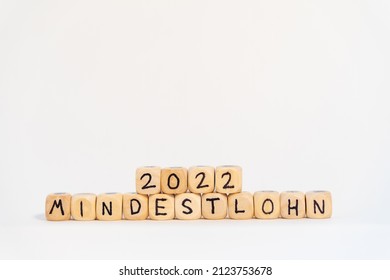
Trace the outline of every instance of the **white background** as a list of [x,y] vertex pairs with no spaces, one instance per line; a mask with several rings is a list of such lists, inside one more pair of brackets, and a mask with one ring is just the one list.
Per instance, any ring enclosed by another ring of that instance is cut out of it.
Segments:
[[[134,259],[370,259],[390,258],[389,188],[390,152],[390,2],[384,1],[122,1],[0,1],[0,259],[36,258],[53,259],[93,258]],[[248,191],[271,189],[279,191],[325,189],[332,191],[334,202],[334,217],[329,220],[169,221],[73,222],[53,223],[44,220],[44,201],[48,193],[62,191],[73,193],[83,192],[134,191],[134,174],[136,167],[144,165],[199,165],[237,164],[242,166],[244,189]]]

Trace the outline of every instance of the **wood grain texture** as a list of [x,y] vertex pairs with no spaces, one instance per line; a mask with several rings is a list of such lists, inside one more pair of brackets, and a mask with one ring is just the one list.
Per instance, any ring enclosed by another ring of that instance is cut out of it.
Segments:
[[244,192],[240,193],[228,194],[228,208],[229,218],[234,219],[242,220],[243,219],[249,219],[253,218],[254,211],[253,202],[253,196],[251,193],[247,192]]
[[206,219],[215,220],[222,219],[226,218],[227,214],[227,196],[226,194],[216,193],[208,193],[202,195],[202,216]]
[[112,221],[121,220],[122,218],[122,194],[118,193],[104,193],[97,196],[96,209],[96,215],[98,220],[107,221]]
[[149,215],[150,219],[155,220],[169,220],[174,219],[175,215],[175,207],[174,195],[166,194],[155,194],[149,196]]
[[168,168],[163,168],[161,171],[161,189],[163,193],[168,194],[176,194],[185,193],[187,190],[187,169],[183,167],[166,167]]
[[147,195],[160,193],[161,191],[161,168],[156,166],[143,166],[145,167],[140,167],[136,169],[136,191],[137,193]]
[[82,193],[78,194],[74,194],[71,199],[71,213],[72,217],[74,220],[83,221],[91,221],[96,219],[96,196],[95,194],[87,193]]
[[259,191],[254,193],[254,207],[255,217],[259,219],[275,219],[280,217],[280,195],[278,192],[274,191]]
[[306,215],[308,218],[317,219],[323,219],[330,218],[332,215],[332,197],[330,192],[328,191],[312,191],[310,192],[306,192],[305,197],[306,195]]
[[179,194],[175,196],[175,216],[177,219],[184,220],[189,220],[200,219],[202,214],[201,209],[201,196],[200,194],[190,193],[182,193],[184,194]]
[[140,194],[134,193],[126,193],[124,194],[123,195],[123,211],[124,219],[129,220],[146,220],[149,214],[149,199],[147,195]]
[[189,168],[188,173],[188,190],[193,193],[199,193],[197,194],[206,193],[210,193],[214,191],[215,185],[215,168],[210,166],[194,166]]
[[220,166],[216,167],[215,174],[215,186],[216,192],[228,194],[233,193],[238,193],[242,191],[242,168],[239,166],[227,165],[223,165],[225,166]]
[[305,195],[303,192],[295,191],[288,191],[286,192],[282,192],[280,195],[281,213],[281,217],[287,219],[295,219],[304,218],[306,214],[305,199]]
[[47,220],[52,221],[59,221],[70,220],[71,214],[71,194],[67,193],[51,193],[46,197],[45,210],[45,215]]

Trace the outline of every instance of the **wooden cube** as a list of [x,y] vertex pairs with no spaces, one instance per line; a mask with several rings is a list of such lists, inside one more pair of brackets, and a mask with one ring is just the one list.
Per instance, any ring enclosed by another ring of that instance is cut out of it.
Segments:
[[149,215],[150,219],[155,220],[169,220],[174,219],[175,212],[174,207],[175,205],[174,196],[169,194],[155,194],[149,196]]
[[200,194],[188,193],[182,193],[184,194],[179,194],[175,196],[175,216],[177,219],[186,220],[200,219],[201,217],[201,198]]
[[280,214],[280,196],[278,192],[274,191],[259,191],[254,193],[254,205],[255,217],[259,219],[274,219],[279,218]]
[[149,200],[147,195],[138,194],[134,193],[127,193],[123,194],[123,210],[124,218],[128,220],[145,220],[148,216],[149,212],[149,208],[148,204]]
[[71,195],[68,193],[51,193],[46,197],[45,210],[46,219],[50,221],[59,221],[70,220],[71,214]]
[[208,193],[202,195],[202,214],[205,219],[209,219],[213,220],[222,219],[226,218],[227,214],[227,196],[226,194],[216,193]]
[[176,194],[185,193],[187,190],[187,169],[182,167],[170,167],[168,168],[163,168],[161,171],[161,189],[163,193],[168,194]]
[[306,216],[309,218],[319,219],[330,218],[332,215],[332,200],[331,193],[328,191],[312,191],[306,193]]
[[121,220],[122,218],[122,194],[118,193],[105,193],[97,196],[96,211],[97,219],[100,220],[108,221]]
[[72,217],[74,220],[83,221],[88,221],[95,220],[96,218],[96,196],[95,194],[87,193],[84,193],[80,194],[76,194],[72,196],[71,201],[71,213]]
[[152,166],[146,166],[144,167],[140,167],[136,169],[136,189],[137,193],[147,195],[160,193],[161,191],[160,183],[161,179],[161,169],[160,167]]
[[188,188],[190,192],[195,193],[209,193],[214,191],[215,181],[215,171],[214,167],[206,166],[193,166],[195,167],[190,167],[188,171]]
[[295,191],[286,191],[288,192],[283,192],[280,194],[281,216],[283,218],[289,219],[293,219],[304,218],[305,216],[306,211],[305,202],[305,194],[301,192]]
[[253,196],[251,193],[247,192],[244,192],[240,193],[230,194],[228,197],[228,208],[229,218],[242,220],[243,219],[251,219],[253,216],[254,211],[253,202]]
[[242,171],[241,167],[237,166],[229,165],[223,165],[225,166],[220,166],[216,167],[215,174],[215,183],[216,191],[219,193],[238,193],[242,191]]

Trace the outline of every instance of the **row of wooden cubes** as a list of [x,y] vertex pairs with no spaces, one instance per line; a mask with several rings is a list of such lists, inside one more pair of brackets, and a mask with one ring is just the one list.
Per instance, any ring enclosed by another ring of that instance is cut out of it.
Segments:
[[194,193],[211,193],[215,191],[219,193],[229,194],[232,193],[238,193],[242,191],[242,169],[240,166],[230,165],[224,165],[215,167],[209,166],[194,166],[189,168],[179,167],[170,167],[162,168],[155,166],[147,166],[136,168],[136,190],[138,194],[143,194],[148,195],[160,193],[171,194],[178,194],[185,193],[188,191]]
[[119,220],[123,218],[129,220],[143,220],[149,218],[153,220],[164,220],[177,219],[188,220],[204,218],[209,219],[223,219],[227,217],[234,219],[250,219],[254,217],[260,219],[273,219],[277,218],[296,219],[305,217],[318,219],[332,217],[332,199],[329,191],[315,191],[306,193],[293,191],[279,193],[274,191],[260,191],[253,194],[246,192],[231,194],[212,193],[202,194],[186,193],[174,195],[168,194],[154,194],[149,196],[135,193],[107,193],[98,195],[92,194],[81,194],[71,195],[67,193],[56,193],[48,195],[46,199],[46,216],[47,220],[55,221],[68,220],[72,218],[76,220]]

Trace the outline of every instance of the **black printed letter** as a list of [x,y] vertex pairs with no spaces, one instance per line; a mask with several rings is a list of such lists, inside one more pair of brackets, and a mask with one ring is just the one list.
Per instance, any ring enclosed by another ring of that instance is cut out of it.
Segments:
[[[131,199],[130,202],[130,211],[131,215],[134,215],[139,213],[141,209],[141,204],[139,200],[135,199]],[[137,202],[135,203],[138,204],[137,208],[135,211],[133,207],[133,202]]]
[[[262,211],[263,213],[268,215],[272,213],[274,210],[274,205],[272,200],[270,199],[265,199],[262,205]],[[270,202],[271,204],[271,209],[270,211],[266,211],[265,208],[265,206],[266,202]]]
[[291,206],[291,201],[292,200],[288,199],[288,215],[291,215],[291,210],[294,209],[296,213],[295,215],[298,216],[298,199],[296,199],[296,204],[295,206]]
[[221,199],[219,198],[206,198],[206,201],[211,201],[211,213],[214,214],[215,214],[215,208],[214,201],[217,201]]
[[164,216],[168,214],[166,213],[164,213],[158,212],[158,209],[165,209],[165,207],[163,206],[159,206],[158,203],[160,201],[165,201],[168,199],[162,198],[157,198],[155,201],[155,215],[157,216],[161,215],[159,216]]
[[316,209],[318,208],[318,211],[322,214],[326,213],[325,212],[325,202],[326,201],[322,200],[322,208],[321,210],[320,206],[316,200],[314,200],[314,214],[318,214],[317,213]]
[[49,214],[53,214],[52,213],[54,209],[54,207],[59,208],[60,208],[61,212],[61,213],[64,217],[64,212],[62,203],[62,199],[59,199],[58,203],[57,200],[55,200],[51,209],[49,213]]
[[191,200],[187,198],[182,201],[182,206],[188,209],[188,211],[182,211],[183,214],[189,214],[193,213],[193,211],[191,207],[185,205],[186,202],[190,202],[191,204]]
[[235,199],[235,211],[236,215],[238,213],[245,213],[245,210],[238,210],[238,199]]
[[108,215],[110,215],[111,217],[112,213],[112,201],[110,201],[109,206],[110,204],[109,209],[107,206],[105,202],[101,202],[103,203],[102,207],[103,205],[102,210],[102,215],[105,215],[105,210],[107,211]]

